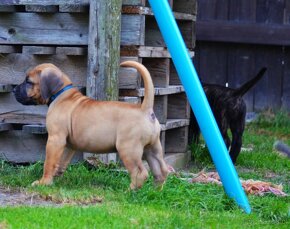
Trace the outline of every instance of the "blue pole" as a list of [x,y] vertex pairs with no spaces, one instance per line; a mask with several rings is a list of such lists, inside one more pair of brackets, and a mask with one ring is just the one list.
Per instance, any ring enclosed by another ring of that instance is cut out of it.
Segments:
[[228,153],[222,137],[207,100],[199,79],[188,52],[170,7],[167,0],[148,0],[151,6],[156,19],[166,44],[169,50],[180,79],[183,85],[190,104],[197,120],[210,152],[212,158],[223,184],[225,191],[229,197],[234,198],[240,207],[244,209],[246,213],[250,213],[251,209],[244,191],[241,185],[239,178]]

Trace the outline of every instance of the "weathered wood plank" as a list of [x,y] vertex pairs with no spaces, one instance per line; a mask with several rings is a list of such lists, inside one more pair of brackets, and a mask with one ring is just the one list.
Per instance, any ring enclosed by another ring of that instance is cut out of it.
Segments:
[[[57,66],[70,77],[73,82],[73,84],[80,87],[84,87],[86,85],[86,81],[85,74],[87,70],[87,65],[86,67],[87,60],[87,56],[69,56],[69,57],[62,55],[36,55],[36,56],[20,54],[11,54],[4,58],[0,58],[0,80],[1,84],[17,84],[21,83],[24,79],[26,72],[29,68],[45,62],[49,62],[54,64]],[[139,88],[141,84],[141,79],[137,72],[137,70],[132,68],[120,68],[119,73],[119,87],[123,89],[132,89]],[[137,57],[122,57],[122,61],[129,60],[142,61]],[[15,103],[15,100],[12,96],[8,103]],[[4,100],[0,98],[0,102],[5,104],[9,107]],[[59,54],[64,54],[66,53],[61,53],[59,50]]]
[[46,13],[54,13],[58,12],[58,6],[56,5],[26,5],[25,8],[26,11],[29,12]]
[[[170,58],[170,66],[169,81],[169,85],[181,85],[181,82],[177,73],[176,69],[172,60]],[[195,67],[197,67],[196,64]]]
[[1,54],[16,53],[21,53],[22,51],[21,47],[19,46],[4,45],[0,45],[0,52]]
[[123,96],[125,97],[121,96],[119,97],[119,101],[124,102],[135,104],[141,103],[141,98],[137,97],[129,97]]
[[[47,139],[47,135],[37,135],[25,133],[21,130],[14,130],[7,132],[0,132],[0,143],[1,149],[0,154],[0,158],[14,163],[28,163],[40,161],[44,161],[45,157],[45,148]],[[72,160],[72,163],[82,160],[83,157],[81,153],[76,153]]]
[[[145,6],[149,6],[149,4],[148,0],[122,0],[122,4],[125,5],[132,5]],[[169,3],[172,8],[173,2],[173,0],[168,0]]]
[[161,130],[163,131],[177,128],[187,126],[189,125],[189,120],[187,119],[167,119],[166,123],[165,124],[161,124]]
[[22,132],[33,134],[47,134],[47,130],[45,125],[41,125],[32,124],[28,125],[24,125],[22,130],[24,131]]
[[197,0],[177,0],[173,1],[173,10],[174,12],[178,12],[190,14],[195,15],[197,14]]
[[190,108],[189,104],[187,100],[187,97],[185,93],[180,93],[176,94],[168,95],[168,105],[167,110],[168,108],[167,118],[170,119],[189,119],[190,117]]
[[167,95],[162,95],[164,96],[155,96],[154,105],[153,109],[156,116],[156,117],[160,123],[166,123],[167,117]]
[[[149,16],[152,14],[152,11],[145,7],[146,10],[140,10],[144,8],[136,7],[123,7],[123,11],[128,12],[133,12],[136,14],[123,14],[122,16],[121,45],[136,45],[157,46],[161,46],[166,47],[164,42],[158,26],[153,16]],[[186,43],[189,48],[193,48],[193,37],[191,33],[193,33],[193,29],[194,19],[192,15],[176,14],[175,16],[179,18],[178,23],[182,34]],[[136,9],[136,12],[133,10]],[[190,34],[190,36],[187,35]]]
[[56,54],[60,55],[75,56],[82,56],[87,55],[87,48],[83,47],[56,47]]
[[155,87],[167,87],[169,84],[169,64],[170,60],[167,58],[143,58],[142,62],[143,64],[148,70],[149,71]]
[[59,5],[59,12],[74,13],[88,13],[89,11],[89,5],[74,5],[67,4],[63,5]]
[[285,1],[285,5],[284,16],[284,22],[282,23],[287,24],[289,25],[290,23],[290,1]]
[[42,45],[87,45],[88,39],[88,15],[84,14],[73,14],[66,13],[52,14],[48,14],[26,13],[19,12],[15,13],[4,13],[0,15],[0,44]]
[[13,85],[11,84],[0,84],[0,93],[8,93],[12,91],[13,91]]
[[132,14],[149,15],[153,15],[153,13],[151,9],[151,8],[139,6],[129,5],[130,6],[126,5],[123,5],[122,8],[122,14]]
[[259,111],[264,110],[270,108],[274,110],[277,110],[281,108],[282,103],[281,99],[282,95],[282,79],[283,67],[281,64],[283,60],[283,56],[281,55],[282,47],[277,46],[268,46],[266,50],[263,46],[257,46],[255,52],[255,63],[258,68],[256,71],[260,70],[261,67],[266,66],[267,70],[264,77],[258,82],[254,89],[254,107],[255,111]]
[[10,112],[8,113],[0,114],[0,122],[3,122],[13,124],[24,124],[31,125],[29,124],[40,125],[45,125],[45,115],[37,114],[33,114],[29,113],[25,114],[26,113],[20,113]]
[[[197,53],[195,60],[198,64],[196,64],[197,69],[202,82],[206,83],[223,85],[225,86],[228,80],[228,72],[227,65],[223,64],[228,60],[228,46],[222,43],[200,42],[197,48]],[[212,64],[207,64],[210,62]]]
[[139,74],[136,69],[132,68],[120,68],[119,75],[119,89],[135,89],[140,88],[141,84],[141,79],[139,75]]
[[285,2],[288,2],[283,0],[279,1],[260,0],[258,1],[257,2],[257,11],[256,20],[258,23],[277,24],[275,23],[281,24],[283,23],[284,17]]
[[[127,14],[137,14],[141,15],[152,16],[154,15],[152,10],[151,9],[151,8],[139,6],[129,5],[131,6],[123,6],[122,9],[122,13],[126,15]],[[194,20],[195,22],[196,18],[195,15],[183,13],[175,12],[173,12],[174,16],[176,20]]]
[[[133,56],[142,57],[163,58],[171,58],[171,56],[167,49],[163,47],[157,47],[139,46],[122,46],[121,49],[121,56],[128,56],[126,57]],[[190,58],[194,56],[194,52],[193,51],[189,51]]]
[[[0,82],[3,84],[18,84],[24,81],[25,75],[28,69],[37,65],[47,62],[55,64],[57,66],[70,77],[74,85],[79,86],[86,86],[87,56],[75,56],[53,55],[36,55],[14,54],[9,54],[4,57],[0,58]],[[12,103],[15,103],[15,98],[13,101],[11,100]]]
[[11,5],[11,6],[0,5],[0,12],[15,12],[16,10],[16,6]]
[[46,1],[40,0],[1,0],[1,4],[4,5],[58,5],[67,4],[74,5],[72,4],[81,5],[85,5],[89,4],[89,0],[44,0]]
[[[218,11],[217,8],[220,4],[223,9],[223,12],[227,10],[228,6],[224,4],[224,2],[219,3],[221,2],[218,0],[205,0],[201,1],[198,1],[198,12],[197,17],[198,15],[198,20],[211,20],[217,18],[217,15],[216,15]],[[220,19],[225,19],[228,17],[224,18],[223,17]],[[227,1],[229,0],[225,0]],[[174,7],[176,7],[175,5]]]
[[[207,41],[226,42],[246,43],[253,44],[281,45],[290,45],[290,27],[285,25],[275,24],[268,24],[244,23],[213,21],[196,21],[196,36],[197,40]],[[234,33],[231,31],[235,31]]]
[[121,20],[121,29],[122,27],[121,34],[121,45],[144,45],[145,43],[145,16],[141,15],[122,15]]
[[21,131],[17,130],[5,132],[0,132],[0,145],[1,147],[0,158],[8,161],[17,163],[24,162],[33,162],[41,160],[44,160],[45,156],[45,148],[47,137],[43,135],[36,135],[26,134]]
[[[255,56],[254,51],[252,45],[241,45],[238,47],[235,45],[227,45],[228,57],[228,67],[227,74],[228,72],[227,80],[228,86],[232,88],[237,88],[245,83],[255,76],[260,69],[256,69],[255,64]],[[246,93],[243,97],[247,107],[248,112],[254,110],[254,95],[255,87]]]
[[188,143],[188,126],[184,126],[184,127],[177,128],[169,130],[166,131],[165,142],[165,152],[168,153],[182,153],[186,152]]
[[229,19],[235,21],[252,22],[256,22],[256,11],[257,11],[256,7],[257,1],[249,0],[242,0],[244,1],[236,0],[233,0],[229,1]]
[[13,129],[11,124],[7,123],[0,123],[0,132],[8,131]]
[[[140,88],[141,84],[141,77],[138,72],[135,68],[131,68],[125,67],[127,68],[121,67],[119,69],[119,77],[118,75],[119,81],[119,89],[133,89]],[[133,61],[142,62],[142,58],[136,57],[129,57],[123,56],[125,57],[120,57],[120,63],[121,63],[125,61]]]
[[88,65],[87,88],[87,95],[98,100],[118,100],[118,74],[120,54],[120,31],[121,25],[120,21],[121,17],[121,0],[114,0],[102,2],[91,0],[90,3],[90,17],[89,32],[90,34],[88,42]]
[[146,2],[146,0],[122,0],[122,4],[125,5],[140,5],[145,6]]
[[[155,87],[155,95],[163,95],[174,94],[182,92],[184,92],[184,90],[183,86],[179,85],[175,85],[177,86],[170,86],[166,88],[159,88]],[[143,97],[145,92],[144,88],[139,88],[141,89],[131,90],[120,90],[120,96],[134,96]]]
[[283,67],[284,65],[283,72],[283,79],[282,88],[283,92],[282,97],[282,109],[284,109],[290,112],[290,75],[290,48],[288,47],[286,48],[285,49],[285,61]]
[[23,54],[36,55],[51,55],[55,54],[56,50],[56,48],[55,47],[45,46],[23,46],[22,50]]

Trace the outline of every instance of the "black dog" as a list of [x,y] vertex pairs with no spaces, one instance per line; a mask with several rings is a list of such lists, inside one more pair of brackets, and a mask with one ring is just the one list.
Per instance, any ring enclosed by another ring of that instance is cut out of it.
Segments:
[[[267,69],[263,67],[256,76],[252,79],[240,87],[236,89],[234,89],[218,85],[210,84],[202,84],[209,103],[215,118],[224,140],[228,150],[230,146],[230,151],[229,153],[233,163],[235,163],[238,156],[240,152],[242,144],[242,136],[244,131],[245,123],[246,109],[246,105],[242,97],[247,91],[251,88],[262,78],[264,74]],[[189,140],[192,140],[198,144],[200,131],[197,121],[192,111],[191,114],[189,136]],[[230,128],[232,135],[232,142],[227,133],[228,128]]]

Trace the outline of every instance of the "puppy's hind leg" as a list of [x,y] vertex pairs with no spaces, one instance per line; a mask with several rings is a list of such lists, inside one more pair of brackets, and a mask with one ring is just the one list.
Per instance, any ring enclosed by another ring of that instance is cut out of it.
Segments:
[[123,162],[130,175],[131,180],[130,189],[134,189],[142,187],[143,184],[148,177],[148,172],[142,162],[143,147],[139,147],[134,145],[135,144],[128,144],[132,146],[128,147],[118,147],[117,145],[117,148],[120,158]]
[[152,171],[156,185],[162,185],[165,181],[169,171],[168,172],[168,168],[163,158],[163,153],[161,144],[159,138],[153,145],[149,146],[147,146],[144,154],[145,158],[148,163],[150,168]]
[[71,148],[66,148],[64,151],[64,152],[61,159],[60,160],[59,167],[57,171],[56,172],[55,176],[59,176],[63,175],[63,174],[65,171],[70,162],[73,157],[75,153],[75,150],[69,149]]

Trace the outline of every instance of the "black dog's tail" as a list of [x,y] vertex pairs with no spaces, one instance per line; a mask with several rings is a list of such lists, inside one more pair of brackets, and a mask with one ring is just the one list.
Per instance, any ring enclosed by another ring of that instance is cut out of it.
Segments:
[[236,96],[242,96],[251,88],[262,78],[267,69],[266,67],[263,67],[255,77],[241,86],[240,88],[236,89],[233,95]]

